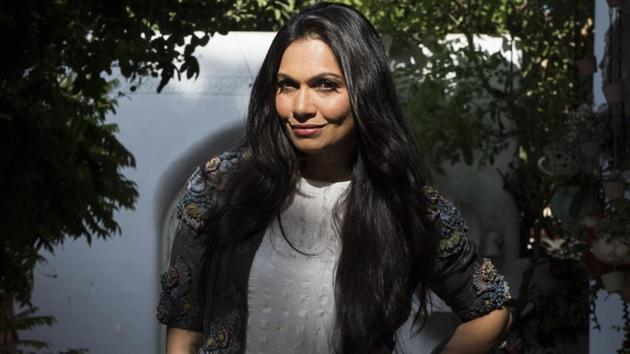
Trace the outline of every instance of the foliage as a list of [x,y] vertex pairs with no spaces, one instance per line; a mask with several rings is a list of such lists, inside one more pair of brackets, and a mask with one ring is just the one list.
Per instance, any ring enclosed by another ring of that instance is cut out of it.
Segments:
[[[556,0],[542,1],[510,0],[461,0],[439,3],[421,0],[397,2],[361,1],[363,8],[379,29],[394,36],[392,53],[396,53],[396,47],[421,48],[413,61],[405,62],[397,72],[407,114],[414,123],[421,143],[435,172],[441,172],[441,164],[463,161],[469,165],[484,166],[493,164],[495,156],[514,142],[513,159],[506,171],[500,171],[506,189],[513,195],[520,212],[520,233],[523,239],[534,237],[533,249],[529,252],[523,247],[523,256],[530,256],[530,263],[524,274],[514,311],[516,336],[521,339],[531,335],[532,320],[541,321],[536,316],[522,317],[527,304],[534,302],[541,309],[545,303],[560,303],[564,295],[561,291],[553,293],[545,301],[533,290],[534,274],[540,262],[549,257],[541,246],[542,231],[558,229],[543,213],[551,198],[554,188],[559,181],[541,178],[536,163],[543,154],[543,147],[565,133],[566,121],[586,118],[579,114],[591,100],[591,78],[578,77],[573,62],[592,52],[593,2],[581,0],[570,3]],[[502,49],[496,53],[485,52],[476,42],[483,34],[502,38]],[[594,185],[592,178],[580,175],[564,183]],[[522,350],[534,350],[541,347],[549,347],[551,343],[533,341]],[[582,308],[572,308],[571,317],[584,318]],[[559,335],[568,334],[559,327],[574,328],[568,322],[555,327]],[[579,141],[589,134],[576,133],[575,140]],[[446,34],[461,34],[458,38]],[[588,303],[579,302],[587,309]]]
[[602,235],[605,238],[606,242],[611,242],[615,240],[629,247],[630,247],[630,199],[618,199],[610,202],[610,205],[606,212],[597,223],[598,234]]
[[127,81],[131,91],[147,77],[159,78],[158,93],[173,78],[195,78],[199,73],[199,64],[193,54],[195,49],[206,44],[212,33],[242,29],[275,29],[295,7],[293,0],[222,1],[189,0],[171,1],[163,0],[93,1],[57,0],[44,2],[8,0],[0,2],[0,30],[5,33],[0,70],[0,162],[4,169],[0,177],[3,221],[0,230],[0,306],[15,302],[30,306],[34,264],[43,260],[40,250],[52,251],[67,238],[84,239],[90,244],[92,237],[107,238],[121,230],[113,217],[120,208],[132,208],[138,195],[135,183],[124,176],[123,170],[135,166],[134,156],[116,139],[117,126],[107,122],[106,117],[115,113],[118,99],[127,92],[116,92],[117,82],[111,78],[114,71]]
[[119,95],[112,95],[117,83],[108,78],[115,69],[130,83],[131,90],[147,76],[160,77],[158,92],[173,78],[196,77],[199,72],[199,64],[193,54],[196,47],[206,45],[211,33],[237,29],[272,29],[293,10],[293,1],[210,1],[194,0],[172,1],[95,1],[58,0],[43,3],[32,1],[3,1],[0,5],[0,30],[10,34],[3,43],[6,52],[0,70],[0,132],[2,144],[0,159],[5,172],[0,177],[3,188],[1,193],[3,222],[0,232],[0,284],[7,295],[0,303],[14,299],[26,305],[29,301],[34,263],[41,260],[39,249],[51,251],[67,237],[90,240],[92,236],[105,238],[120,230],[113,217],[116,209],[133,207],[137,194],[135,184],[124,177],[122,169],[135,167],[134,157],[116,138],[117,126],[106,122],[106,115],[114,113]]
[[[106,115],[114,113],[118,100],[125,92],[116,93],[116,83],[108,79],[115,69],[129,82],[131,91],[147,77],[160,78],[158,93],[172,78],[195,78],[200,70],[193,53],[196,47],[204,45],[214,31],[275,29],[294,12],[316,1],[284,0],[77,1],[59,0],[44,3],[12,0],[0,3],[0,30],[13,34],[5,39],[6,54],[0,67],[0,133],[3,145],[0,154],[5,173],[1,174],[4,224],[0,227],[0,282],[6,294],[0,303],[15,300],[28,305],[32,286],[32,270],[42,249],[51,251],[67,237],[91,239],[92,235],[106,238],[120,229],[112,216],[118,208],[132,208],[137,196],[135,184],[124,177],[122,171],[135,165],[132,154],[116,140],[116,126],[106,122]],[[533,257],[518,295],[517,316],[532,297],[528,283],[544,253],[540,246],[541,229],[553,227],[541,216],[553,189],[553,182],[540,179],[535,165],[545,146],[583,102],[589,102],[590,78],[579,78],[572,63],[591,51],[593,1],[578,0],[570,4],[557,0],[462,0],[439,2],[424,0],[345,0],[363,11],[381,33],[393,37],[393,52],[401,48],[426,48],[417,61],[396,71],[406,109],[432,167],[439,173],[442,164],[462,161],[480,166],[488,165],[512,141],[516,142],[514,161],[503,174],[504,186],[512,193],[521,212],[521,235],[534,231]],[[503,53],[489,54],[473,44],[480,33],[503,37]],[[514,55],[513,46],[521,52],[521,59],[513,64]],[[448,33],[462,33],[460,39],[447,38]]]
[[529,348],[541,347],[552,348],[561,340],[574,340],[578,333],[588,332],[589,314],[589,298],[588,275],[580,261],[557,259],[546,255],[539,260],[536,269],[536,278],[530,285],[529,303],[532,308],[523,316],[529,320],[516,323],[513,329],[513,336],[520,337],[523,346]]
[[[17,331],[26,330],[40,326],[53,326],[56,322],[52,316],[38,316],[34,314],[38,311],[37,307],[32,306],[23,310],[14,316],[11,320],[4,319],[0,324],[0,333],[11,333],[16,340],[2,343],[6,347],[0,347],[0,354],[8,354],[13,352],[7,347],[15,346],[17,353],[24,354],[36,353],[30,350],[36,350],[39,352],[50,347],[46,342],[38,340],[20,339],[17,335]],[[58,354],[83,354],[88,353],[87,349],[69,349]]]

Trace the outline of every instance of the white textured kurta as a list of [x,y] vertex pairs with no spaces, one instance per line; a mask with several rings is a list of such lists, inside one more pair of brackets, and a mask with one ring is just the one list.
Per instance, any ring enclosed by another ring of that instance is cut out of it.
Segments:
[[334,305],[333,284],[334,270],[340,251],[337,233],[333,225],[333,209],[341,194],[349,187],[350,181],[332,183],[308,180],[301,177],[298,183],[296,192],[281,214],[281,221],[286,235],[296,249],[312,255],[306,256],[295,251],[287,242],[281,233],[277,220],[270,225],[254,258],[249,278],[247,338],[246,349],[247,353],[281,353],[320,354],[329,352],[329,341],[333,320]]

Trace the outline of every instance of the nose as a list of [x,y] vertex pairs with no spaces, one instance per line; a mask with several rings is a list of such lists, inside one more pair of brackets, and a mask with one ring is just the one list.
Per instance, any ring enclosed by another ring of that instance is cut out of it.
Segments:
[[310,92],[306,89],[301,89],[296,92],[294,97],[293,106],[293,110],[292,114],[296,120],[303,122],[312,117],[315,116],[316,112],[315,105],[313,101],[310,96]]

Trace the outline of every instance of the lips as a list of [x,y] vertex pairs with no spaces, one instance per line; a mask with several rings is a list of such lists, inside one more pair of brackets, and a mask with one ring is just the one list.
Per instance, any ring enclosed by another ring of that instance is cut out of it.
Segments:
[[315,135],[320,132],[325,125],[326,124],[294,124],[296,125],[291,125],[291,127],[295,135],[302,137],[306,137],[310,136]]
[[326,124],[294,124],[290,126],[293,128],[291,129],[309,129],[320,128],[324,126]]

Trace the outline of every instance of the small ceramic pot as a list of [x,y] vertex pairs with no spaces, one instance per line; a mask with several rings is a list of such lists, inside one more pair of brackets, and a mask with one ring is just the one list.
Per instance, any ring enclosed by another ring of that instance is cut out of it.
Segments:
[[601,275],[601,279],[604,286],[606,290],[610,293],[616,292],[620,292],[623,288],[624,284],[624,273],[621,271],[613,271],[611,272],[605,273]]
[[614,178],[616,179],[606,180],[602,181],[602,184],[607,197],[610,200],[614,200],[623,198],[625,194],[625,180],[620,178]]
[[609,7],[619,7],[624,5],[625,4],[625,0],[607,0]]
[[605,98],[608,104],[612,104],[619,103],[623,102],[623,86],[620,84],[605,84],[602,88]]
[[578,73],[583,76],[587,76],[591,75],[596,72],[596,59],[594,55],[591,55],[576,61],[575,63]]
[[538,161],[538,167],[540,171],[550,176],[564,176],[568,177],[576,175],[581,169],[581,155],[579,151],[573,147],[568,145],[556,143],[545,146],[543,149],[544,156]]

